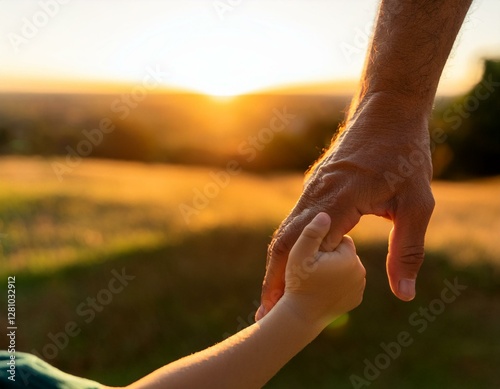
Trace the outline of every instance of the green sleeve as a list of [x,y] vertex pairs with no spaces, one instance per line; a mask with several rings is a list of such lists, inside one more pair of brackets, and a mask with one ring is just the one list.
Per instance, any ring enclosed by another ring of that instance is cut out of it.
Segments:
[[27,389],[97,389],[102,388],[102,385],[96,382],[65,373],[57,369],[34,355],[26,353],[16,352],[12,354],[4,350],[0,350],[0,388]]

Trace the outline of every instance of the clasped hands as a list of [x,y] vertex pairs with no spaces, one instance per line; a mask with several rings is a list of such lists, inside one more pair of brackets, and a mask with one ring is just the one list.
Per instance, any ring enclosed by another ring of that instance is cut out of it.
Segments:
[[[315,316],[314,299],[304,297],[311,291],[321,301],[321,293],[346,297],[344,308],[353,308],[360,302],[364,284],[364,269],[355,254],[354,244],[350,238],[345,236],[359,221],[362,215],[373,214],[391,220],[394,225],[390,233],[386,267],[391,290],[400,300],[408,301],[414,299],[416,278],[424,257],[424,237],[434,206],[434,201],[430,187],[432,169],[426,118],[415,117],[403,119],[397,112],[380,115],[380,108],[388,109],[392,106],[386,100],[374,95],[359,110],[362,114],[355,113],[331,147],[314,166],[297,203],[275,233],[269,247],[266,271],[262,289],[261,305],[256,315],[257,320],[263,318],[283,296],[295,294],[295,300],[304,301],[312,305],[309,310],[302,306],[301,310]],[[299,248],[308,237],[317,243],[316,253]],[[294,273],[294,267],[301,270],[302,277]],[[303,262],[299,265],[295,262],[309,258],[309,264]],[[328,227],[320,227],[318,223],[327,221]],[[296,256],[297,250],[304,250],[303,255]],[[356,278],[363,272],[363,282]],[[403,105],[399,104],[397,109],[404,109]],[[334,277],[340,273],[343,277]],[[354,271],[353,280],[350,273]]]

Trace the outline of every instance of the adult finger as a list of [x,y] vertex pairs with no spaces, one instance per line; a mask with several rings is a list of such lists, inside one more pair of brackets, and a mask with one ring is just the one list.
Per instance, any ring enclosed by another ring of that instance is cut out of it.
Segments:
[[409,301],[415,297],[415,286],[418,273],[424,259],[424,241],[427,228],[434,206],[434,200],[429,190],[428,194],[420,197],[418,201],[408,202],[399,204],[394,217],[394,226],[390,233],[389,242],[389,250],[387,258],[387,272],[391,289],[396,296],[402,300]]
[[335,250],[339,245],[345,236],[359,221],[362,215],[352,204],[345,203],[345,206],[337,207],[338,211],[334,210],[330,214],[332,219],[330,230],[322,242],[320,247],[320,251],[330,252]]
[[285,271],[289,253],[304,227],[310,220],[309,212],[304,211],[297,215],[290,214],[283,222],[279,229],[276,231],[272,241],[268,248],[268,253],[266,271],[262,287],[261,304],[255,317],[258,321],[266,315],[283,295],[285,286]]

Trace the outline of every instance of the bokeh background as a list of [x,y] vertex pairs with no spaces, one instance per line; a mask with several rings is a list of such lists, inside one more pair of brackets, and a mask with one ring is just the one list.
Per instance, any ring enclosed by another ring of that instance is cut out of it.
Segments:
[[[361,71],[378,1],[110,1],[100,1],[0,1],[0,245],[1,327],[6,328],[6,276],[16,276],[17,306],[17,350],[34,353],[63,370],[111,385],[125,385],[169,362],[209,346],[252,323],[258,304],[269,238],[300,195],[304,172],[329,144],[343,118]],[[500,247],[500,46],[499,3],[494,0],[475,1],[443,74],[430,125],[434,171],[433,190],[437,203],[427,236],[427,256],[417,284],[417,298],[406,304],[391,295],[384,269],[390,223],[367,215],[351,233],[368,273],[365,300],[358,309],[338,319],[270,381],[268,388],[351,388],[354,374],[377,388],[492,388],[500,386],[498,367],[500,360]],[[441,296],[449,282],[466,286],[452,302],[444,303]],[[413,342],[390,355],[386,346],[396,341],[406,331]],[[270,130],[272,123],[284,124],[281,131]],[[0,339],[0,348],[8,346],[6,337]]]

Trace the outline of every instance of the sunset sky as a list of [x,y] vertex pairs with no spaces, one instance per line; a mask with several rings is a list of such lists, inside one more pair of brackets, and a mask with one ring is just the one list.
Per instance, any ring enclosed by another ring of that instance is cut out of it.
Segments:
[[[294,84],[322,84],[335,94],[334,82],[355,83],[359,77],[378,0],[234,0],[104,1],[58,0],[25,1],[19,0],[0,0],[0,91],[30,91],[45,92],[69,90],[80,91],[98,90],[97,85],[140,84],[150,68],[162,69],[161,87],[185,89],[215,95],[232,95]],[[481,73],[480,58],[487,56],[500,57],[500,0],[476,0],[442,78],[440,89],[442,93],[461,93],[475,82]]]

